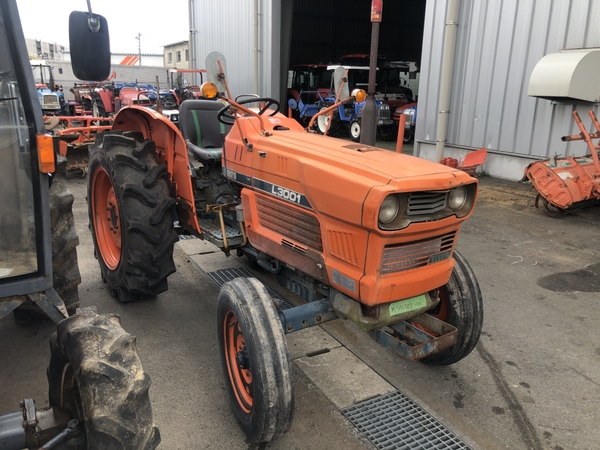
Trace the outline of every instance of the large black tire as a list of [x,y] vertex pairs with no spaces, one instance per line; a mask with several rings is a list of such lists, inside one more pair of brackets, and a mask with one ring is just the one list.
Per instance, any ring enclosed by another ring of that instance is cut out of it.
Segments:
[[101,99],[97,98],[93,101],[92,106],[92,115],[95,117],[105,117],[107,116],[105,108],[103,103]]
[[88,185],[88,210],[95,251],[101,270],[103,279],[108,285],[111,295],[123,302],[136,301],[154,296],[168,289],[167,277],[175,271],[173,259],[173,247],[178,238],[173,225],[173,214],[175,201],[171,196],[169,176],[166,164],[159,164],[156,158],[154,141],[143,141],[140,133],[129,133],[111,132],[98,135],[95,143],[90,149]]
[[380,138],[384,141],[392,141],[396,139],[398,130],[396,125],[387,125],[385,126],[381,126],[377,128],[377,132],[378,132]]
[[47,373],[49,384],[49,398],[50,406],[68,411],[73,419],[77,419],[84,426],[87,444],[72,448],[76,450],[154,450],[160,442],[160,433],[153,423],[152,410],[149,395],[150,377],[144,372],[136,351],[136,338],[123,331],[118,315],[76,314],[62,321],[50,341],[51,357]]
[[456,363],[465,357],[475,348],[481,333],[483,322],[483,303],[480,288],[474,273],[464,257],[456,251],[454,253],[455,265],[449,281],[446,285],[440,288],[440,295],[441,301],[435,310],[428,312],[433,316],[445,321],[458,329],[456,345],[420,360],[430,365],[448,365]]
[[294,409],[294,392],[292,384],[292,375],[285,336],[274,305],[264,285],[254,278],[238,278],[226,284],[220,289],[217,316],[217,330],[222,364],[232,408],[238,423],[251,441],[258,443],[269,442],[288,431],[293,421]]
[[[66,159],[61,159],[57,165],[57,170],[53,177],[49,192],[51,234],[53,283],[54,288],[64,302],[68,312],[72,315],[79,306],[78,286],[81,282],[76,248],[79,244],[79,238],[76,231],[72,208],[74,197],[68,187],[66,175]],[[26,325],[49,319],[43,310],[30,300],[27,300],[14,311],[14,318],[17,324]]]

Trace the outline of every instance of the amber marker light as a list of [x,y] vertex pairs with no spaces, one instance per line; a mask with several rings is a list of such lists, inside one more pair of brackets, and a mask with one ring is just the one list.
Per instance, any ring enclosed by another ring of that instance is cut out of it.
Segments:
[[201,90],[203,97],[210,99],[214,98],[217,96],[218,92],[217,88],[215,84],[210,82],[206,82],[201,85]]
[[54,173],[56,169],[55,168],[55,158],[53,142],[52,135],[48,134],[38,134],[36,139],[37,143],[38,154],[39,168],[40,172],[45,173]]
[[358,102],[362,102],[366,100],[367,96],[366,91],[365,91],[362,89],[354,89],[351,94],[356,100]]

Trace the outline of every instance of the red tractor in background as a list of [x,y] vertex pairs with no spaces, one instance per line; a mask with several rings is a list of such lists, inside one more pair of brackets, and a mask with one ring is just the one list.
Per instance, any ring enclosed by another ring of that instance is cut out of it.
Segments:
[[110,83],[87,83],[77,84],[70,90],[74,94],[76,106],[73,111],[73,115],[77,115],[81,111],[82,115],[91,115],[94,117],[107,117],[116,113],[121,107],[135,105],[150,107],[153,103],[146,94],[148,88],[135,85],[130,85],[112,82]]
[[364,99],[365,92],[356,91],[313,116],[307,128],[280,113],[280,105],[275,99],[250,96],[233,100],[228,91],[224,57],[215,51],[206,60],[209,83],[202,85],[204,99],[183,101],[180,108],[180,130],[159,113],[136,105],[123,108],[115,116],[112,130],[98,135],[90,153],[88,200],[90,227],[102,276],[113,296],[124,302],[140,300],[159,294],[168,288],[167,277],[176,270],[172,250],[180,234],[190,234],[209,241],[226,253],[246,257],[252,266],[276,275],[278,281],[304,300],[288,308],[275,304],[264,286],[254,278],[236,278],[221,287],[217,315],[217,331],[223,369],[234,414],[245,433],[255,442],[268,442],[290,429],[294,411],[292,373],[284,335],[340,317],[351,320],[379,343],[404,358],[439,365],[450,365],[469,355],[479,339],[483,318],[482,299],[476,277],[466,260],[455,250],[461,224],[473,213],[477,192],[477,180],[462,171],[413,157],[310,132],[315,120],[342,104]]

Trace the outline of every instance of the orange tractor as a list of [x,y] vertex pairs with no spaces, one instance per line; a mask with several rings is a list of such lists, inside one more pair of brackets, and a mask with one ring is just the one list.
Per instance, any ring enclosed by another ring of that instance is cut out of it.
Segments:
[[[138,106],[123,107],[115,117],[112,130],[98,135],[90,151],[88,197],[91,228],[102,276],[113,296],[124,302],[148,298],[167,290],[167,277],[174,272],[173,247],[181,233],[208,240],[228,254],[233,251],[249,260],[252,265],[277,275],[278,281],[291,288],[306,301],[289,309],[275,304],[264,286],[254,278],[238,278],[224,284],[219,295],[217,326],[221,357],[233,411],[246,434],[255,442],[268,442],[289,429],[295,409],[292,376],[284,335],[340,317],[351,320],[378,342],[403,357],[436,365],[453,364],[468,355],[478,342],[483,321],[482,300],[476,277],[465,259],[455,249],[461,225],[474,211],[478,181],[460,170],[377,148],[308,132],[297,122],[280,113],[277,100],[252,96],[233,100],[228,93],[224,56],[213,52],[206,60],[209,82],[202,85],[204,99],[184,101],[180,110],[180,130],[158,113]],[[359,90],[340,102],[351,102],[365,93]]]

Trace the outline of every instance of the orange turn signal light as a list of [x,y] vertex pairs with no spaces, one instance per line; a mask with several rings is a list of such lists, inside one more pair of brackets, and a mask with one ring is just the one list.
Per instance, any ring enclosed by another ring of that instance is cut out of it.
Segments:
[[48,134],[37,134],[37,144],[39,167],[40,172],[45,173],[53,173],[56,171],[55,160],[54,148],[52,135]]
[[201,89],[202,96],[206,98],[211,99],[216,97],[218,93],[218,90],[215,84],[210,82],[206,82],[202,84]]
[[361,102],[365,101],[367,97],[367,92],[362,89],[354,89],[351,94],[356,100],[357,102]]

